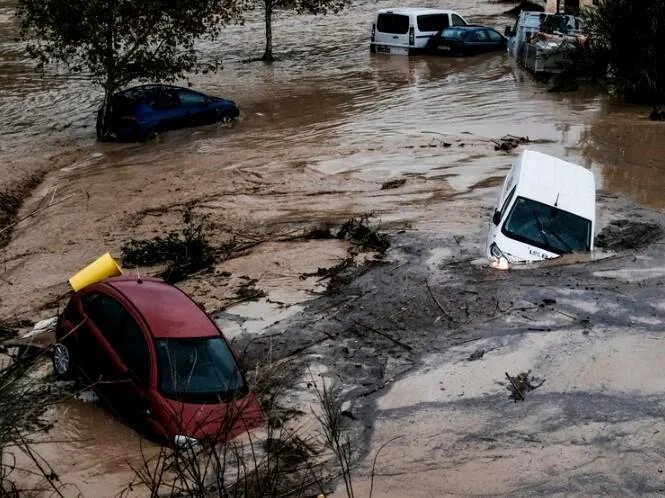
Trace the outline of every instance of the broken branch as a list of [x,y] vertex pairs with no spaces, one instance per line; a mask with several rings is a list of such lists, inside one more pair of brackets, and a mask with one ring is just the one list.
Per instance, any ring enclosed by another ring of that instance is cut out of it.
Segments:
[[514,390],[516,395],[523,401],[525,399],[521,392],[518,388],[513,379],[506,371],[505,375],[511,384]]
[[430,294],[430,295],[438,307],[441,311],[448,319],[452,321],[452,317],[450,315],[443,307],[439,301],[433,293],[433,292],[429,284],[428,279],[426,279],[426,285]]

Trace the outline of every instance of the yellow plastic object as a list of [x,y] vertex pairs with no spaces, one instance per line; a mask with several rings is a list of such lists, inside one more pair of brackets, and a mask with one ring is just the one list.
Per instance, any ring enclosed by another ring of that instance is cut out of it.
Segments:
[[120,267],[108,251],[92,263],[81,270],[69,279],[69,282],[74,291],[78,291],[89,285],[110,277],[121,275],[122,271]]

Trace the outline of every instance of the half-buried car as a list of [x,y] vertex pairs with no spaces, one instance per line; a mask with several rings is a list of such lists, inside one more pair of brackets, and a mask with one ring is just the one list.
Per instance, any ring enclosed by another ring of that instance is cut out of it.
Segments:
[[158,84],[136,86],[117,93],[111,99],[107,126],[110,137],[103,136],[103,107],[98,110],[96,130],[98,138],[114,138],[120,140],[144,140],[157,133],[175,129],[208,124],[235,119],[239,116],[239,108],[233,101],[207,95],[187,88]]
[[121,276],[107,279],[88,286],[75,293],[58,319],[53,359],[54,371],[59,378],[82,378],[119,419],[147,435],[174,445],[215,443],[230,439],[261,422],[262,412],[241,371],[233,351],[218,327],[198,305],[179,289],[159,279]]

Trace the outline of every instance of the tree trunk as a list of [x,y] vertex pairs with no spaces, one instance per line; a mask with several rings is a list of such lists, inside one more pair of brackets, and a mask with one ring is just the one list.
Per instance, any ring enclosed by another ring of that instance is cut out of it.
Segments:
[[97,121],[96,125],[97,139],[101,141],[108,139],[110,132],[111,101],[113,93],[113,87],[105,87],[105,92],[103,104],[97,115]]
[[265,28],[266,42],[265,51],[262,58],[263,61],[273,61],[274,59],[272,52],[272,18],[273,4],[272,0],[264,0],[265,20]]

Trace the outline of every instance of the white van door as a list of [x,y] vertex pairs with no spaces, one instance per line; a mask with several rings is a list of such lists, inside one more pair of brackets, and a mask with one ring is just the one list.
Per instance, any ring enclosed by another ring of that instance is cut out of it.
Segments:
[[407,15],[389,12],[378,14],[374,31],[374,46],[377,53],[394,53],[406,51],[408,55],[410,23],[410,17]]

